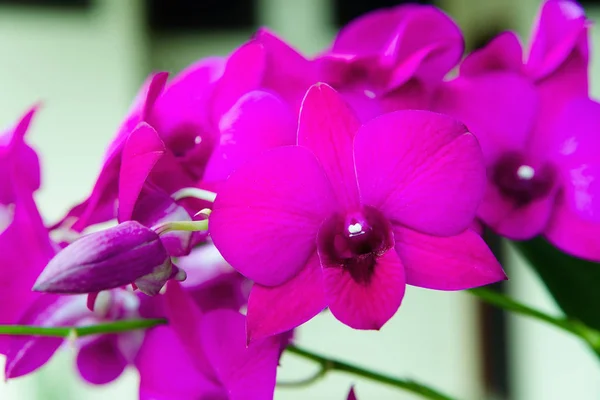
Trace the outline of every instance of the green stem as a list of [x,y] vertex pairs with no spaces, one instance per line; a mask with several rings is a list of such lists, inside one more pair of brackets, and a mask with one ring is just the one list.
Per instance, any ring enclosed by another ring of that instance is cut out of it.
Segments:
[[497,307],[539,320],[559,328],[567,332],[574,334],[584,340],[595,352],[600,353],[600,332],[587,326],[579,321],[561,317],[552,316],[523,304],[507,296],[484,287],[469,290],[470,293],[484,301]]
[[38,336],[61,337],[66,338],[75,336],[79,337],[98,334],[106,334],[117,333],[134,330],[150,328],[159,325],[164,325],[168,322],[164,319],[136,319],[134,320],[123,320],[101,324],[85,326],[59,327],[46,327],[22,325],[0,325],[0,335]]
[[338,360],[328,358],[293,345],[287,347],[286,351],[304,358],[318,363],[321,367],[320,373],[315,376],[320,377],[324,376],[327,371],[337,371],[344,372],[405,390],[429,399],[438,400],[453,400],[453,398],[443,394],[429,387],[411,380],[397,378],[370,370]]

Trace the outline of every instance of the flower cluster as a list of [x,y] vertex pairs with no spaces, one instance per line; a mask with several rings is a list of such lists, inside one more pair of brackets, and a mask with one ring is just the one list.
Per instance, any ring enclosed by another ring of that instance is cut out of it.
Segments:
[[[109,146],[91,194],[53,226],[45,226],[32,197],[41,184],[38,157],[24,140],[35,107],[0,138],[1,206],[0,261],[0,323],[61,327],[137,318],[166,318],[169,324],[147,330],[74,338],[79,374],[94,385],[112,382],[129,365],[140,371],[140,399],[272,399],[280,354],[293,338],[293,330],[327,308],[338,321],[354,329],[379,329],[399,310],[407,285],[445,291],[464,290],[507,279],[501,267],[481,236],[481,226],[517,241],[542,235],[568,253],[600,262],[600,246],[595,245],[600,229],[598,135],[600,128],[600,105],[588,96],[588,23],[581,7],[571,0],[548,0],[542,5],[525,62],[518,36],[507,31],[464,58],[462,32],[448,16],[433,6],[404,5],[367,14],[341,29],[330,47],[311,59],[304,56],[267,29],[262,29],[228,56],[202,59],[169,80],[166,72],[151,74]],[[6,378],[23,376],[44,365],[64,340],[31,336],[0,337],[0,353],[7,355]]]

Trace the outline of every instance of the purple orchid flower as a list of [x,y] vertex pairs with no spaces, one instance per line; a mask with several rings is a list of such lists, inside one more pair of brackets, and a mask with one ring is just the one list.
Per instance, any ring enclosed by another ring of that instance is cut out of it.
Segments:
[[[118,289],[101,293],[93,312],[88,309],[85,296],[60,296],[44,294],[39,296],[17,323],[48,327],[97,324],[109,321],[139,317],[138,311],[140,300],[136,294],[126,290]],[[74,344],[77,348],[76,366],[83,379],[92,384],[103,384],[108,383],[119,377],[128,364],[132,363],[142,343],[144,335],[144,331],[132,331],[119,334],[99,335],[77,339]],[[8,380],[31,373],[45,364],[65,341],[61,338],[26,336],[10,337],[5,373]]]
[[485,186],[485,168],[477,141],[461,124],[446,116],[424,111],[405,111],[386,114],[362,126],[339,95],[326,84],[317,84],[308,91],[301,110],[297,145],[276,148],[247,163],[232,174],[218,193],[209,222],[210,232],[215,245],[230,264],[255,283],[250,295],[248,309],[248,336],[253,340],[289,330],[307,321],[328,306],[335,317],[347,325],[360,329],[379,329],[400,307],[406,284],[441,290],[457,290],[488,284],[505,278],[503,271],[481,238],[467,228],[473,220]]
[[358,113],[361,120],[365,121],[384,112],[406,109],[427,109],[430,105],[431,97],[445,75],[460,62],[464,47],[462,35],[455,23],[440,10],[431,6],[404,5],[372,12],[353,20],[339,32],[330,49],[312,61],[308,60],[267,30],[262,28],[256,35],[256,39],[264,45],[268,53],[268,62],[265,74],[264,85],[282,95],[288,103],[296,105],[297,111],[307,87],[319,81],[326,82],[339,91]]
[[354,387],[352,386],[348,394],[347,399],[348,400],[357,400],[357,398],[354,391]]
[[600,222],[600,208],[596,178],[600,171],[593,149],[598,149],[597,131],[599,124],[597,117],[600,105],[588,98],[588,22],[581,7],[572,0],[548,0],[543,5],[535,28],[528,60],[523,62],[522,48],[516,35],[511,32],[502,33],[486,47],[471,54],[462,64],[459,77],[450,82],[438,93],[436,109],[454,116],[466,123],[481,143],[488,169],[488,183],[484,200],[478,212],[479,218],[496,232],[511,239],[524,240],[542,234],[563,250],[582,257],[600,261],[600,251],[590,242],[596,238],[594,225]]
[[[48,234],[33,198],[33,192],[40,187],[40,170],[38,157],[32,148],[25,143],[24,138],[36,109],[32,107],[13,128],[0,135],[0,167],[3,173],[0,183],[0,259],[3,266],[0,270],[0,305],[0,324],[14,324],[40,294],[31,292],[31,287],[42,269],[55,253],[55,246],[49,239]],[[0,354],[8,354],[9,337],[0,335]]]
[[192,400],[200,398],[229,399],[272,399],[275,385],[275,377],[283,339],[277,336],[257,341],[249,346],[246,345],[245,317],[234,310],[220,309],[203,314],[190,296],[174,281],[167,283],[167,290],[164,296],[167,315],[170,322],[169,326],[156,328],[147,333],[145,341],[136,363],[140,376],[140,400],[156,399],[167,400]]

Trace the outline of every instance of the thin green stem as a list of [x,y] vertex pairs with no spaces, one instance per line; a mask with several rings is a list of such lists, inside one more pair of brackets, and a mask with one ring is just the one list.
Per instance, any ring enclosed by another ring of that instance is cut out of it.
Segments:
[[153,228],[154,231],[159,235],[172,231],[185,231],[189,232],[208,231],[208,219],[204,220],[196,221],[172,221],[163,223]]
[[167,323],[166,319],[135,319],[133,320],[123,320],[101,324],[85,326],[59,327],[46,327],[22,325],[0,325],[0,335],[38,336],[59,337],[68,338],[73,336],[78,337],[99,334],[108,334],[149,328]]
[[484,287],[471,289],[470,288],[469,292],[480,299],[488,303],[508,311],[510,311],[547,323],[579,337],[585,341],[595,352],[600,353],[600,332],[584,324],[579,321],[561,317],[552,316],[521,303],[505,295]]
[[320,365],[323,372],[317,378],[324,376],[329,371],[337,371],[344,372],[402,389],[432,400],[455,400],[451,397],[443,394],[432,388],[411,380],[393,377],[338,360],[328,358],[293,345],[289,345],[286,350],[291,353],[309,360],[317,362]]

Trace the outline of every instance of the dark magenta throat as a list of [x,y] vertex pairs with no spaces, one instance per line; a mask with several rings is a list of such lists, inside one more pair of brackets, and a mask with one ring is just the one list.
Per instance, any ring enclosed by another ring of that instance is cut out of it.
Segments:
[[357,283],[368,284],[374,272],[377,259],[394,246],[394,241],[392,228],[388,220],[376,209],[369,206],[363,206],[362,210],[343,214],[335,214],[323,223],[318,235],[318,249],[321,260],[324,266],[329,267],[342,268],[348,272]]
[[519,207],[526,206],[532,202],[548,195],[551,191],[554,185],[555,179],[555,172],[552,166],[548,164],[544,164],[540,166],[533,166],[527,163],[523,156],[517,153],[507,153],[498,160],[492,169],[491,178],[502,194],[502,195],[511,200]]

